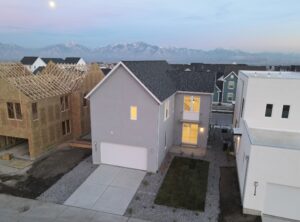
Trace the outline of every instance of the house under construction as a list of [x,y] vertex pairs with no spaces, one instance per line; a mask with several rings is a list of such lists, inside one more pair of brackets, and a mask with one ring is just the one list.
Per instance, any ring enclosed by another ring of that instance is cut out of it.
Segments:
[[19,142],[28,142],[28,150],[27,154],[31,159],[35,159],[43,153],[59,143],[69,140],[78,138],[90,132],[90,118],[89,103],[84,97],[104,76],[102,72],[97,65],[87,65],[82,67],[61,65],[49,63],[43,71],[35,75],[30,72],[21,64],[0,64],[0,149],[6,149]]

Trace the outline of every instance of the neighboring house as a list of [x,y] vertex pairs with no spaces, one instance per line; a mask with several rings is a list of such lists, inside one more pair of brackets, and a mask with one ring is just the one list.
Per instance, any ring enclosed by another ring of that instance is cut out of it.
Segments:
[[98,164],[109,164],[155,172],[157,171],[170,147],[183,145],[196,148],[206,148],[209,128],[209,119],[211,111],[212,97],[214,90],[214,75],[206,72],[201,73],[190,71],[174,71],[166,61],[125,61],[119,63],[88,95],[91,105],[91,119],[93,154],[93,163]]
[[75,65],[80,65],[78,66],[86,65],[86,62],[82,59],[84,58],[76,57],[66,57],[64,61],[66,63],[64,64]]
[[244,70],[263,71],[267,70],[265,66],[251,66],[243,64],[238,64],[234,65],[225,65],[223,75],[217,79],[217,83],[218,85],[220,81],[223,85],[219,87],[222,92],[222,97],[220,102],[223,104],[233,104],[235,101],[236,96],[236,92],[238,76],[239,71]]
[[239,183],[243,208],[244,213],[259,215],[269,215],[280,218],[280,222],[284,219],[299,221],[300,217],[299,205],[300,201],[300,178],[299,174],[300,166],[300,104],[299,100],[300,90],[300,73],[267,71],[240,71],[238,81],[236,101],[234,117],[235,149]]
[[65,62],[65,60],[61,58],[42,58],[42,59],[47,65],[50,61],[51,62],[55,64],[64,64]]
[[24,56],[20,62],[31,72],[34,73],[37,69],[41,67],[45,67],[46,65],[46,64],[41,58],[37,57],[30,57],[26,56],[25,58]]
[[26,69],[20,64],[0,64],[0,148],[6,148],[20,140],[27,141],[29,146],[28,154],[33,160],[57,144],[68,140],[78,138],[90,132],[90,117],[89,104],[85,97],[92,88],[101,81],[104,76],[97,65],[86,66],[86,71],[80,71],[73,68],[63,68],[50,62],[45,69],[38,75],[34,75]]

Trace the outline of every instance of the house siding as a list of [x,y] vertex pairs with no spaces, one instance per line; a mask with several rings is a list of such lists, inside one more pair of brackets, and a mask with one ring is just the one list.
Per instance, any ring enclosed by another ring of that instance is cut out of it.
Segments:
[[[174,112],[175,104],[175,94],[174,94],[163,102],[160,106],[159,113],[159,138],[158,157],[158,161],[159,167],[162,162],[169,148],[173,146],[173,134],[174,124],[175,110]],[[164,118],[165,112],[165,104],[168,100],[169,102],[169,114],[170,114],[169,118],[165,120]],[[167,146],[165,147],[165,141]]]
[[213,102],[217,103],[221,102],[219,101],[220,97],[220,93],[217,87],[217,86],[214,87]]
[[212,101],[213,97],[211,94],[199,94],[181,93],[177,93],[175,97],[175,101],[174,132],[174,139],[173,141],[174,145],[180,146],[181,144],[182,134],[183,114],[183,105],[184,97],[185,95],[194,96],[200,96],[200,100],[199,127],[204,128],[204,132],[202,133],[198,132],[198,142],[197,146],[202,147],[200,148],[205,148],[207,147],[207,143],[209,126],[209,122],[211,110]]
[[[237,76],[232,72],[232,73],[228,75],[223,84],[223,91],[222,102],[225,103],[232,103],[230,102],[235,101],[236,93],[237,84],[238,80]],[[233,89],[229,89],[228,87],[229,83],[229,81],[234,81],[234,87]],[[233,100],[231,101],[227,99],[228,95],[228,93],[232,93],[233,95]],[[230,77],[232,76],[233,78]]]
[[[160,106],[151,96],[128,72],[124,67],[120,66],[111,74],[111,76],[103,82],[100,89],[95,91],[93,96],[91,96],[91,120],[93,152],[93,162],[97,164],[101,164],[100,148],[102,142],[126,145],[146,148],[148,152],[147,170],[153,172],[157,171],[158,167],[158,152],[157,152],[159,141],[158,133],[159,125]],[[137,106],[137,121],[130,120],[130,106]]]

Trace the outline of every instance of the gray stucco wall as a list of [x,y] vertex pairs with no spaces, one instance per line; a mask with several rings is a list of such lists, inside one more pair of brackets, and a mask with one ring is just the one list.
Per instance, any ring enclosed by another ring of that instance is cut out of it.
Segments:
[[[230,102],[227,98],[228,93],[233,93],[233,101],[235,101],[236,93],[237,84],[238,80],[237,76],[232,73],[225,79],[223,87],[223,89],[222,102],[225,103],[230,103],[231,105],[231,100]],[[228,87],[229,81],[234,81],[234,87],[233,89],[229,89]],[[233,76],[233,78],[230,77]]]
[[[148,151],[148,171],[155,172],[158,167],[157,158],[158,136],[158,127],[159,105],[143,87],[121,66],[120,66],[94,93],[91,97],[91,119],[93,154],[93,159],[94,163],[99,164],[101,159],[100,156],[100,146],[101,142],[109,143],[122,144],[132,146],[145,147]],[[137,121],[130,120],[130,106],[137,106]]]
[[[175,94],[174,94],[163,102],[160,106],[159,115],[159,127],[158,131],[159,135],[158,158],[158,161],[159,167],[169,148],[173,146],[173,137],[174,121],[174,117],[175,111],[174,113],[175,99]],[[168,119],[164,120],[165,110],[165,105],[166,101],[169,101],[170,112],[169,110],[170,115]],[[165,142],[167,146],[165,147]]]
[[174,145],[181,145],[182,134],[183,114],[183,107],[184,95],[195,96],[200,96],[200,104],[199,121],[200,119],[199,127],[203,127],[204,128],[204,132],[202,133],[198,131],[198,146],[203,148],[207,148],[207,143],[209,126],[209,122],[211,110],[212,100],[213,95],[207,94],[197,94],[181,93],[177,93],[175,97],[175,114],[174,119],[174,137],[173,141]]

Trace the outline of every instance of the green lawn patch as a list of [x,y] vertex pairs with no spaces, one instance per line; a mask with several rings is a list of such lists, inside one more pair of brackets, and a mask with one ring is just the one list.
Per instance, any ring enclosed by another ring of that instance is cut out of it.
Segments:
[[205,202],[207,187],[208,172],[209,166],[209,162],[201,160],[192,159],[179,157],[175,157],[172,162],[170,166],[163,182],[160,188],[155,200],[155,204],[164,205],[177,208],[182,208],[191,210],[204,211],[205,206]]

